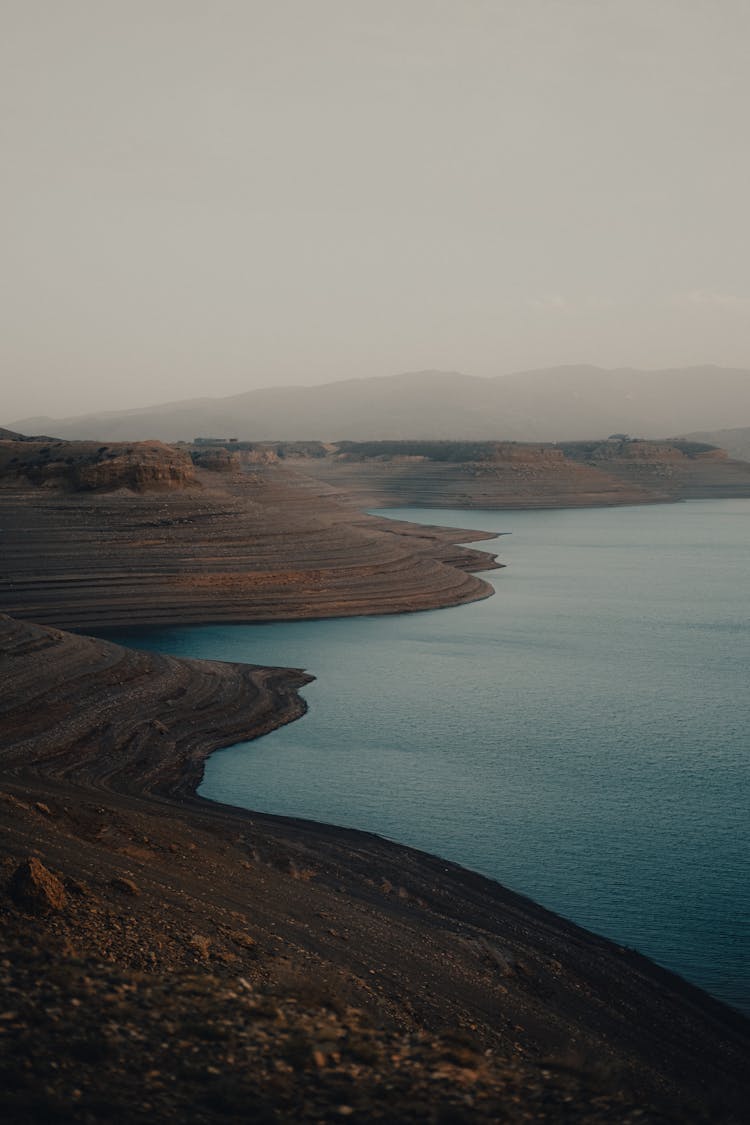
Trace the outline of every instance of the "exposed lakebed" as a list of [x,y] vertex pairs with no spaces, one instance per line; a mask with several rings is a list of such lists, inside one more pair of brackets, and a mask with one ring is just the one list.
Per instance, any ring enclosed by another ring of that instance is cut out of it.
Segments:
[[497,596],[468,606],[408,615],[236,626],[120,631],[110,639],[180,655],[306,668],[318,679],[302,691],[311,706],[306,717],[257,741],[216,753],[208,762],[201,795],[250,808],[369,829],[473,867],[595,931],[642,951],[728,1002],[748,1012],[747,929],[749,907],[747,827],[750,635],[750,500],[723,500],[648,507],[547,511],[389,510],[389,517],[513,533],[491,545],[509,568],[488,574]]

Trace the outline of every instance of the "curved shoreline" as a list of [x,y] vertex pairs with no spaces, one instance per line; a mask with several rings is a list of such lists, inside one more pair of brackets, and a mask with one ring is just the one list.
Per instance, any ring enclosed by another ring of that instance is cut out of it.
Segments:
[[315,678],[300,670],[183,659],[144,653],[109,642],[0,617],[3,680],[0,697],[4,738],[0,758],[4,771],[13,774],[29,768],[46,776],[111,791],[176,798],[195,795],[207,756],[238,741],[256,738],[303,715],[307,705],[296,689]]
[[[364,832],[252,813],[207,801],[194,795],[205,758],[217,748],[291,720],[305,709],[295,689],[310,680],[304,673],[146,655],[105,642],[0,618],[5,666],[0,692],[4,740],[1,793],[9,824],[0,840],[0,854],[19,857],[37,850],[44,863],[107,902],[114,881],[131,881],[138,886],[136,934],[168,917],[167,951],[158,951],[156,965],[190,966],[192,933],[208,934],[212,970],[275,982],[287,957],[311,973],[334,972],[356,1009],[379,1011],[403,1029],[461,1027],[498,1060],[511,1058],[533,1070],[576,1046],[582,1057],[605,1058],[617,1080],[641,1089],[648,1102],[710,1105],[711,1120],[732,1120],[727,1107],[743,1097],[740,1065],[750,1037],[742,1017],[641,956],[595,936],[492,881],[453,864]],[[86,911],[55,919],[56,930],[74,944],[106,949],[111,936],[88,932]],[[138,964],[140,938],[118,952],[118,960]],[[227,935],[239,929],[249,937],[245,956]],[[586,1083],[595,1081],[585,1062]]]
[[[306,705],[296,690],[311,678],[303,671],[164,657],[61,631],[59,627],[245,622],[414,611],[474,601],[494,590],[471,572],[499,565],[490,554],[458,545],[480,532],[403,524],[355,512],[314,482],[280,470],[218,481],[204,474],[204,490],[165,495],[59,495],[20,488],[0,493],[8,550],[3,604],[25,620],[0,617],[0,767],[0,863],[6,877],[29,855],[43,862],[67,891],[66,906],[41,918],[29,919],[0,888],[0,943],[17,933],[18,995],[47,986],[55,963],[70,967],[67,998],[79,1000],[80,960],[92,979],[114,965],[154,1021],[160,1019],[147,982],[162,981],[166,995],[201,972],[214,990],[225,988],[238,1023],[249,1023],[236,991],[275,998],[277,1021],[299,1031],[298,998],[326,981],[322,1007],[342,1009],[339,1037],[357,1030],[383,1046],[374,1064],[355,1058],[348,1073],[354,1091],[398,1082],[390,1034],[430,1037],[451,1060],[439,1081],[424,1067],[425,1106],[438,1096],[464,1108],[467,1088],[479,1090],[471,1121],[496,1121],[504,1105],[539,1105],[540,1119],[567,1120],[572,1103],[581,1122],[664,1120],[650,1106],[699,1121],[732,1121],[750,1098],[742,1070],[750,1033],[744,1018],[636,953],[617,947],[478,874],[368,833],[249,812],[196,796],[205,760],[215,750],[259,735],[303,714]],[[304,1097],[328,1079],[312,1047],[289,1082],[290,1120],[308,1120]],[[442,1035],[447,1027],[464,1036],[463,1078]],[[222,1064],[243,1090],[254,1072],[229,1053]],[[43,966],[29,981],[22,977],[26,947],[39,948]],[[51,1027],[44,1049],[51,1058],[68,1049]],[[269,1060],[263,1081],[277,1090],[280,1073]],[[219,1047],[188,1027],[186,1034],[210,1053]],[[334,1081],[329,1109],[342,1102]],[[91,1000],[91,1021],[106,1019]],[[146,1107],[142,1120],[162,1120]]]
[[[85,632],[120,626],[256,622],[411,611],[462,604],[490,595],[491,587],[472,572],[499,567],[494,555],[459,544],[476,533],[408,525],[395,530],[393,521],[360,513],[330,495],[326,487],[279,469],[229,475],[198,473],[204,487],[161,493],[61,493],[22,485],[0,489],[4,558],[0,583],[0,606],[17,618]],[[477,540],[494,538],[486,533],[477,533]]]

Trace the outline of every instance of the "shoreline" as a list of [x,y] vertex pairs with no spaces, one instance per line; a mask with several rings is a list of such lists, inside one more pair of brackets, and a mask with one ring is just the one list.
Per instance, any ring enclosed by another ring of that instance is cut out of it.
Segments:
[[[83,632],[136,624],[165,625],[260,622],[409,611],[462,604],[490,594],[492,588],[473,573],[499,567],[493,554],[459,544],[461,533],[470,538],[471,530],[395,526],[393,520],[361,514],[329,497],[325,488],[283,470],[235,474],[219,480],[203,469],[200,489],[134,493],[67,493],[22,486],[0,490],[0,519],[4,528],[5,572],[0,578],[0,605],[18,618]],[[479,532],[477,541],[494,537]]]
[[[279,700],[289,721],[305,710],[296,689],[310,679],[303,673],[157,656],[2,618],[5,658],[16,646],[15,676],[4,675],[0,692],[6,737],[1,798],[8,817],[0,843],[4,871],[25,854],[35,854],[70,887],[67,908],[44,923],[53,938],[99,964],[111,957],[123,969],[141,966],[145,939],[149,973],[209,972],[220,980],[246,979],[254,996],[259,986],[279,990],[292,967],[308,981],[330,973],[339,1004],[400,1033],[439,1035],[442,1027],[459,1027],[501,1070],[511,1065],[540,1076],[549,1057],[563,1057],[574,1042],[582,1059],[607,1058],[608,1079],[589,1060],[575,1063],[584,1085],[599,1097],[622,1098],[622,1089],[640,1089],[647,1104],[710,1104],[710,1120],[732,1120],[728,1106],[742,1101],[740,1060],[750,1043],[750,1025],[741,1015],[641,956],[588,932],[497,883],[444,860],[357,830],[254,813],[199,798],[193,790],[210,752],[278,724]],[[2,895],[0,910],[12,930],[19,918]],[[547,1077],[547,1097],[562,1080]],[[134,895],[116,890],[120,884],[136,887]],[[100,912],[112,922],[102,931]]]
[[[399,1092],[400,1120],[428,1121],[438,1104],[455,1108],[456,1120],[493,1121],[511,1105],[529,1106],[528,1120],[569,1120],[571,1104],[581,1122],[685,1120],[733,1122],[750,1097],[741,1064],[750,1044],[750,1024],[740,1014],[639,955],[597,936],[475,872],[367,832],[258,813],[214,802],[197,794],[205,762],[214,751],[263,734],[302,715],[307,707],[297,690],[313,678],[299,670],[184,659],[140,652],[80,634],[105,619],[110,628],[224,624],[414,612],[470,602],[495,593],[475,572],[500,567],[493,555],[459,544],[494,538],[494,533],[407,523],[357,513],[309,482],[282,471],[218,481],[204,474],[204,492],[159,494],[58,495],[21,488],[0,494],[10,547],[5,603],[49,624],[1,617],[0,872],[0,981],[10,1022],[0,1026],[21,1044],[38,1017],[37,1048],[24,1065],[34,1081],[18,1095],[19,1122],[46,1122],[59,1111],[88,1124],[112,1087],[126,1121],[236,1120],[200,1106],[207,1086],[236,1106],[238,1122],[254,1099],[270,1096],[290,1120],[318,1120],[352,1102],[354,1121],[387,1120],[393,1106],[380,1092],[384,1082]],[[113,1020],[106,1007],[124,979],[128,991],[117,1003],[135,1028],[144,1027],[149,1053],[129,1040],[132,1078],[121,1076],[116,1034],[105,1063],[76,1055],[77,1031],[60,1036],[58,1010],[89,1021],[97,1042]],[[14,874],[29,856],[43,864],[64,891],[63,906],[28,912],[13,899]],[[185,1074],[184,1058],[168,1054],[157,1068],[152,1061],[176,1033],[160,1026],[165,1019],[199,1055],[218,1059],[218,1073]],[[172,998],[200,978],[221,1003],[205,1000],[205,1036],[189,1010],[172,1013]],[[12,580],[36,559],[38,569],[21,588]],[[49,1090],[50,1105],[34,1110],[38,1088]],[[44,988],[61,990],[48,1017]],[[242,1026],[242,1050],[222,1047]],[[112,611],[112,588],[119,583],[121,608]],[[81,633],[60,632],[71,621]]]

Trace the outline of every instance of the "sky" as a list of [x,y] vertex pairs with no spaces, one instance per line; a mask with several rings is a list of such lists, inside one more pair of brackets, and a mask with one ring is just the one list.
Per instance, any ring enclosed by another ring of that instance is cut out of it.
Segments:
[[748,145],[750,6],[746,0],[61,0],[0,0],[0,139],[4,168],[0,192],[0,425],[31,414],[60,416],[289,383],[308,383],[434,368],[486,375],[574,362],[652,368],[708,363],[750,367],[750,149]]

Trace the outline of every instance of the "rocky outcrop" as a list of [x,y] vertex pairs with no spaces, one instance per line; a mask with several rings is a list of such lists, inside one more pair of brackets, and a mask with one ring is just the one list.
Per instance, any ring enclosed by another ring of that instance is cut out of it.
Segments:
[[13,873],[9,886],[9,893],[16,905],[30,914],[43,915],[62,910],[66,903],[66,895],[62,882],[44,866],[38,858],[32,856],[21,864]]
[[196,466],[218,472],[229,472],[240,467],[240,454],[220,447],[213,447],[196,449],[191,452],[191,459]]
[[106,445],[90,442],[68,442],[27,439],[23,441],[0,441],[0,486],[14,486],[25,483],[36,487],[55,488],[73,492],[109,492],[126,489],[136,492],[165,491],[196,485],[190,458],[184,453],[159,442],[115,443]]

